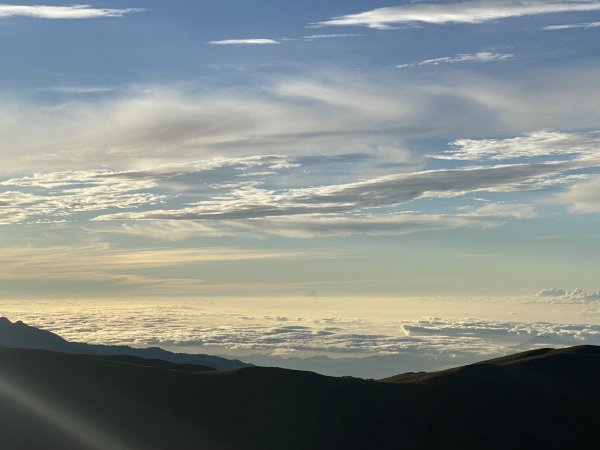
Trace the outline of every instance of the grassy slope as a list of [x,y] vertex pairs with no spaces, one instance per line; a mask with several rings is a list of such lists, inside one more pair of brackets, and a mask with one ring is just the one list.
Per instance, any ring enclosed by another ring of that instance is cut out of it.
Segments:
[[[305,372],[253,367],[229,371],[199,372],[194,367],[171,365],[149,360],[109,358],[70,355],[34,350],[0,348],[0,436],[2,447],[14,450],[57,449],[197,449],[374,450],[397,449],[600,449],[600,439],[596,431],[600,401],[600,349],[592,346],[557,351],[536,351],[433,374],[411,374],[377,382],[346,378],[331,378]],[[57,430],[38,415],[14,402],[6,388],[41,400],[78,428],[87,431],[88,438]]]

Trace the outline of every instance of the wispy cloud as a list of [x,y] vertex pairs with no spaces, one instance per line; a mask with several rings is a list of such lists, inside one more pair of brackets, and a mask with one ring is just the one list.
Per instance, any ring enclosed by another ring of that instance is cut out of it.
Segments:
[[[2,102],[0,158],[5,163],[0,185],[0,224],[76,221],[93,227],[136,226],[141,222],[198,222],[191,232],[180,225],[175,235],[219,236],[240,233],[247,235],[331,236],[401,234],[428,229],[495,226],[509,219],[527,218],[528,213],[512,217],[497,209],[486,213],[455,209],[459,202],[473,203],[465,197],[488,191],[502,197],[493,200],[520,203],[519,192],[541,191],[551,187],[563,189],[590,181],[590,172],[598,170],[599,133],[542,130],[518,135],[524,127],[536,130],[538,123],[563,125],[565,130],[583,128],[599,119],[597,74],[573,72],[562,69],[552,73],[551,83],[543,74],[534,81],[512,80],[491,81],[486,77],[462,77],[447,84],[427,84],[326,73],[319,76],[280,77],[262,85],[259,93],[247,90],[201,93],[179,89],[159,89],[152,87],[92,101],[88,98],[55,106]],[[448,134],[476,137],[455,140],[431,157],[452,162],[433,161],[398,137],[421,140]],[[455,198],[453,208],[428,208],[425,213],[413,211],[442,198]],[[478,138],[493,123],[508,137]],[[465,105],[461,115],[451,114],[455,105]],[[431,124],[431,128],[424,137],[421,124]],[[285,148],[285,155],[268,154]],[[533,87],[543,85],[539,96]]]
[[0,19],[17,16],[21,16],[42,19],[90,19],[99,18],[122,17],[128,14],[141,12],[145,9],[137,8],[113,9],[107,8],[95,8],[88,5],[57,6],[41,5],[31,6],[6,4],[0,4]]
[[398,68],[404,68],[417,66],[449,64],[467,62],[475,62],[482,63],[486,62],[505,61],[514,58],[515,54],[486,52],[477,52],[479,53],[467,54],[460,54],[453,56],[435,58],[422,61],[415,63],[404,64],[395,66]]
[[[41,171],[51,166],[67,168],[86,167],[109,159],[116,162],[125,158],[129,163],[137,157],[142,161],[150,159],[159,163],[169,161],[188,161],[200,152],[209,156],[218,154],[245,155],[278,152],[283,148],[292,153],[317,154],[325,147],[338,149],[336,153],[372,152],[382,145],[390,146],[389,137],[371,130],[390,127],[404,117],[409,106],[396,99],[390,99],[385,88],[360,81],[341,80],[336,76],[332,81],[319,83],[296,79],[290,82],[280,79],[263,85],[258,93],[248,89],[218,89],[200,92],[156,87],[149,87],[124,93],[118,92],[99,100],[93,96],[54,106],[3,98],[0,102],[0,134],[4,137],[0,143],[0,166],[17,171],[20,165],[27,170],[37,165]],[[307,102],[294,101],[299,96],[305,97]]]
[[280,44],[295,41],[305,41],[307,42],[328,39],[335,39],[355,37],[365,36],[364,34],[356,33],[340,33],[336,34],[317,34],[307,35],[299,38],[283,37],[273,39],[269,38],[247,39],[233,39],[209,41],[208,43],[214,45],[233,45],[237,46],[242,45],[267,45]]
[[[367,153],[376,158],[393,157],[395,162],[409,162],[406,140],[433,137],[443,139],[447,136],[485,136],[484,130],[494,128],[509,136],[544,128],[567,129],[594,128],[600,121],[598,69],[560,66],[552,71],[531,71],[516,78],[502,79],[488,75],[465,74],[460,77],[446,77],[438,79],[401,79],[393,74],[382,75],[330,72],[277,77],[255,82],[256,88],[196,90],[180,86],[143,86],[116,91],[108,95],[78,96],[77,100],[52,105],[18,98],[7,93],[0,95],[0,166],[5,172],[22,173],[98,168],[109,159],[113,170],[127,169],[149,160],[156,164],[191,161],[200,153],[207,158],[218,155],[244,156],[283,152],[296,155],[320,155]],[[461,115],[452,114],[460,106]]]
[[[124,224],[117,232],[145,235],[168,235],[171,240],[191,236],[280,235],[293,237],[408,234],[416,231],[470,227],[487,227],[500,225],[508,219],[526,219],[535,216],[533,208],[522,205],[492,203],[478,208],[459,209],[452,213],[424,214],[408,210],[407,204],[414,201],[465,196],[483,192],[506,193],[539,190],[554,186],[569,186],[591,177],[576,170],[597,168],[600,164],[597,158],[598,138],[594,133],[563,133],[543,131],[525,136],[502,140],[459,140],[452,143],[453,148],[440,156],[445,159],[476,160],[483,165],[444,169],[399,172],[362,179],[343,182],[317,185],[306,183],[306,173],[326,163],[326,158],[267,155],[235,158],[218,158],[125,171],[96,170],[40,173],[30,176],[9,179],[0,184],[0,212],[0,224],[47,221],[80,220],[95,222],[119,221]],[[577,184],[560,194],[568,197],[576,204],[594,205],[594,190]],[[137,221],[150,221],[163,224],[149,234],[142,226],[132,226]],[[494,160],[524,158],[537,158],[525,162],[497,164]],[[184,223],[176,226],[164,226],[171,221]]]
[[421,198],[451,197],[476,192],[507,192],[535,189],[538,182],[544,183],[548,177],[579,166],[571,162],[523,164],[468,168],[453,170],[438,170],[395,174],[343,184],[275,191],[252,185],[233,189],[226,195],[213,198],[208,201],[201,201],[196,204],[172,210],[165,209],[140,212],[122,213],[99,217],[98,220],[137,220],[141,219],[176,220],[231,220],[289,216],[308,214],[337,214],[357,212],[375,208],[396,206]]
[[9,179],[0,183],[0,225],[25,220],[29,222],[70,220],[75,217],[113,209],[134,209],[142,207],[149,208],[167,200],[167,195],[155,192],[158,188],[169,191],[171,201],[175,201],[178,193],[183,193],[190,188],[186,183],[197,184],[194,180],[201,179],[208,183],[202,190],[195,186],[195,195],[201,195],[202,191],[214,192],[218,190],[238,188],[256,183],[252,178],[273,174],[279,171],[298,167],[300,165],[291,158],[280,156],[266,155],[242,158],[217,158],[201,161],[191,161],[184,164],[159,165],[149,169],[124,171],[90,170],[38,173],[30,176]]
[[57,87],[42,88],[37,91],[40,92],[48,92],[60,94],[73,95],[100,94],[103,93],[113,92],[117,89],[113,87],[103,86],[55,86]]
[[153,180],[135,179],[125,180],[110,176],[110,172],[102,171],[81,171],[44,174],[18,179],[8,180],[0,185],[10,186],[8,189],[33,187],[42,188],[33,192],[25,193],[14,190],[0,191],[0,211],[6,214],[5,221],[0,223],[14,223],[15,218],[26,218],[28,222],[66,220],[76,215],[96,212],[113,208],[122,209],[136,208],[145,205],[150,205],[163,201],[165,197],[148,191],[157,185]]
[[388,215],[327,215],[311,214],[243,220],[159,220],[126,222],[119,225],[94,227],[93,231],[100,233],[120,234],[157,239],[164,241],[177,241],[199,236],[208,237],[248,237],[277,236],[297,238],[365,236],[398,236],[421,232],[445,230],[460,228],[477,228],[484,229],[502,225],[509,216],[502,211],[499,215],[494,211],[489,214],[474,211],[467,213],[454,215],[407,213]]
[[341,16],[312,24],[314,26],[365,26],[370,28],[381,29],[391,28],[397,25],[416,23],[441,24],[464,23],[481,23],[496,20],[518,17],[554,13],[600,10],[600,2],[594,0],[582,1],[553,1],[540,0],[522,1],[474,0],[451,3],[417,3],[401,6],[380,8],[360,13]]
[[303,37],[303,40],[312,41],[310,40],[331,39],[344,38],[357,37],[364,36],[364,34],[354,33],[340,33],[338,34],[317,34],[307,35]]
[[548,31],[553,31],[571,29],[588,29],[600,27],[600,22],[593,22],[589,23],[581,23],[569,24],[557,25],[547,26],[541,29]]
[[269,39],[258,38],[256,39],[233,39],[210,41],[209,44],[216,45],[267,45],[280,44],[279,40]]
[[[104,243],[89,243],[81,242],[76,245],[3,247],[0,252],[0,280],[7,282],[66,282],[81,285],[100,283],[107,288],[116,287],[124,287],[141,290],[150,293],[155,289],[170,293],[197,293],[207,287],[205,281],[196,274],[185,277],[168,272],[167,268],[179,268],[214,263],[302,258],[309,252],[278,251],[226,248],[169,248],[119,249]],[[155,273],[157,268],[163,271],[159,274]]]

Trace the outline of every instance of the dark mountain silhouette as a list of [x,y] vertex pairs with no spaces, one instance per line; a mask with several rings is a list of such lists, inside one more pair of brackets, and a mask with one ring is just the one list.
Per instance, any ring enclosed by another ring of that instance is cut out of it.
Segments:
[[20,321],[13,323],[8,318],[0,318],[0,346],[39,349],[75,354],[100,355],[127,355],[150,359],[158,359],[173,363],[202,365],[217,369],[231,369],[249,366],[241,361],[223,358],[215,356],[177,353],[173,353],[156,347],[140,349],[126,346],[95,345],[83,343],[70,342],[51,332],[27,325]]
[[555,348],[560,347],[569,347],[577,344],[576,339],[567,339],[549,335],[539,335],[533,337],[522,343],[514,347],[515,351],[524,351],[533,349],[538,348],[551,347]]
[[600,415],[600,347],[585,346],[558,350],[542,349],[435,373],[405,374],[379,381],[327,377],[308,372],[256,367],[217,371],[199,371],[197,367],[130,357],[87,356],[28,349],[0,348],[0,442],[2,448],[14,450],[87,450],[175,450],[198,449],[221,450],[366,450],[505,449],[582,450],[600,448],[600,435],[597,426]]
[[[465,353],[461,355],[455,354],[451,356],[441,355],[434,355],[411,349],[402,354],[394,355],[381,355],[361,357],[340,357],[333,358],[323,355],[303,358],[265,354],[257,354],[245,356],[244,360],[255,365],[265,367],[280,367],[295,370],[306,370],[330,376],[345,376],[349,375],[367,379],[387,377],[402,370],[408,370],[433,371],[455,366],[474,363],[481,359],[474,355]],[[529,350],[520,348],[516,351]]]

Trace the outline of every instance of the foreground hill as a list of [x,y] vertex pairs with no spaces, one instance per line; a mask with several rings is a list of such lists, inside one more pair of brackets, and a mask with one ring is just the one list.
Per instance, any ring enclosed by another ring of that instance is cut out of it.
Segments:
[[249,366],[241,361],[228,359],[210,355],[173,353],[156,347],[139,349],[127,346],[97,345],[82,343],[70,342],[53,333],[27,325],[20,321],[14,323],[6,318],[0,318],[0,346],[39,349],[76,354],[101,355],[126,355],[151,359],[160,359],[168,362],[184,364],[195,364],[207,366],[216,369],[230,369]]
[[347,378],[331,378],[306,372],[254,367],[223,371],[202,372],[195,367],[129,357],[82,356],[27,349],[0,348],[0,437],[3,448],[14,450],[58,449],[125,450],[171,449],[250,450],[283,449],[287,450],[488,449],[600,449],[600,435],[597,430],[600,400],[600,347],[576,347],[561,350],[537,350],[438,373],[402,375],[378,382]]

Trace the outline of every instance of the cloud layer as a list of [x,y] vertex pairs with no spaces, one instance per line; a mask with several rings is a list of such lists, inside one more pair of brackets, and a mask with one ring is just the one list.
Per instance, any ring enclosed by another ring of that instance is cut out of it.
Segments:
[[[280,299],[266,305],[257,300],[245,299],[236,303],[227,300],[157,301],[109,302],[101,309],[94,303],[58,301],[36,306],[35,302],[3,302],[0,315],[51,330],[71,340],[102,344],[124,344],[140,346],[161,346],[180,351],[211,352],[240,355],[300,356],[327,355],[333,357],[362,358],[371,356],[404,357],[417,356],[429,362],[428,368],[458,364],[466,358],[479,359],[493,355],[540,347],[586,344],[598,344],[600,340],[600,326],[591,324],[532,321],[482,319],[467,316],[423,317],[412,319],[401,319],[398,305],[380,316],[365,315],[358,311],[337,310],[336,305],[343,300],[319,299],[317,305],[309,299],[287,302]],[[404,366],[393,371],[419,370],[420,366]],[[448,299],[437,304],[442,309],[456,301]],[[590,308],[586,306],[572,305],[567,308]],[[335,361],[329,361],[330,366],[335,367]],[[560,309],[568,306],[554,305]]]
[[[362,168],[371,158],[360,154],[309,157],[282,155],[219,158],[158,165],[132,170],[90,170],[38,173],[32,176],[15,177],[0,182],[0,224],[82,221],[97,224],[115,222],[120,225],[103,227],[105,231],[158,237],[158,233],[172,237],[206,236],[263,235],[268,234],[293,237],[368,235],[400,235],[419,231],[473,227],[486,228],[503,224],[508,219],[528,219],[536,216],[535,208],[514,201],[446,208],[443,213],[414,211],[409,204],[417,201],[426,202],[438,199],[463,198],[477,194],[515,194],[565,186],[564,190],[554,196],[555,203],[568,204],[574,212],[598,212],[597,180],[591,171],[600,167],[600,143],[597,133],[568,133],[544,130],[519,137],[504,139],[463,139],[452,142],[449,150],[429,157],[435,159],[467,161],[455,168],[416,171],[406,170],[348,181],[356,176],[351,169],[344,176],[345,182],[323,184],[321,174],[327,173],[327,166],[345,161],[348,166]],[[146,227],[133,222],[151,222]]]
[[[101,242],[79,242],[75,244],[2,247],[0,253],[0,279],[5,283],[25,283],[32,286],[68,283],[71,289],[85,291],[99,284],[103,285],[103,291],[115,289],[125,290],[131,293],[142,293],[146,295],[187,295],[203,293],[219,293],[225,286],[205,281],[199,274],[203,265],[214,263],[223,263],[293,259],[302,259],[307,252],[255,250],[229,247],[225,248],[214,247],[192,248],[145,247],[141,249],[123,249]],[[195,269],[191,273],[179,274],[180,270],[191,267]],[[230,289],[244,290],[232,282]]]
[[[25,100],[6,94],[0,96],[0,135],[0,165],[2,172],[25,173],[32,171],[94,169],[109,161],[111,169],[118,170],[177,161],[183,162],[219,156],[248,156],[266,154],[323,155],[368,153],[381,163],[411,162],[406,140],[431,138],[444,139],[448,136],[487,137],[486,129],[501,129],[504,136],[512,136],[545,128],[564,130],[596,127],[600,120],[600,106],[596,99],[599,90],[597,80],[598,72],[562,68],[505,81],[465,74],[436,81],[414,81],[383,76],[373,77],[333,73],[277,77],[259,81],[257,89],[230,88],[200,91],[183,87],[146,86],[110,91],[97,99],[67,97],[52,105]],[[462,114],[454,114],[458,107]]]

